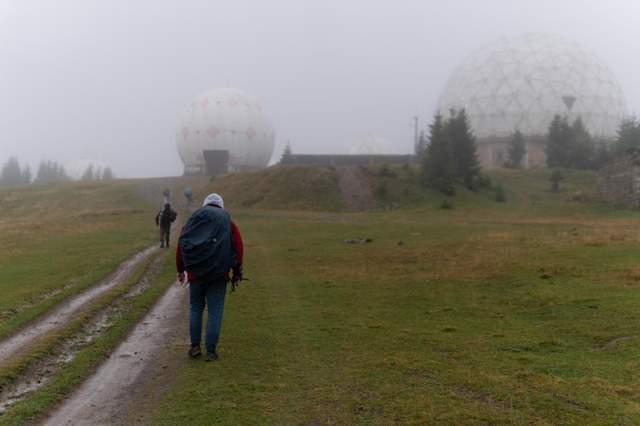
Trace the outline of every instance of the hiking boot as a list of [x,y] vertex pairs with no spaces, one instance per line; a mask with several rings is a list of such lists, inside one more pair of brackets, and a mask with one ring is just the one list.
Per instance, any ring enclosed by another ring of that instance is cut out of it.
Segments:
[[196,358],[201,356],[202,354],[200,347],[201,346],[193,346],[189,349],[188,353],[191,358]]
[[214,352],[207,352],[206,361],[208,362],[217,361],[219,358],[218,354],[215,350]]

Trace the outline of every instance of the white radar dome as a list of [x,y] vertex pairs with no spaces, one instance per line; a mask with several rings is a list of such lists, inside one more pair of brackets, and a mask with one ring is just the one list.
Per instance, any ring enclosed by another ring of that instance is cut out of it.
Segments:
[[592,135],[607,138],[615,137],[620,120],[626,116],[627,110],[623,93],[613,74],[597,57],[577,44],[549,35],[531,34],[512,40],[503,40],[478,51],[466,60],[451,76],[440,98],[438,108],[444,116],[451,109],[465,109],[474,132],[480,138],[503,137],[511,135],[517,128],[526,136],[540,136],[545,135],[555,114],[572,118],[580,117]]
[[389,143],[387,140],[381,137],[373,135],[368,135],[363,137],[358,138],[353,141],[349,149],[349,154],[354,155],[371,155],[392,154],[393,152]]
[[226,150],[229,154],[229,166],[235,170],[263,168],[267,166],[273,153],[274,145],[274,130],[270,120],[265,113],[261,101],[236,89],[223,88],[208,91],[197,96],[179,119],[176,136],[177,149],[185,167],[185,173],[198,173],[204,171],[204,158],[203,151],[214,150]]

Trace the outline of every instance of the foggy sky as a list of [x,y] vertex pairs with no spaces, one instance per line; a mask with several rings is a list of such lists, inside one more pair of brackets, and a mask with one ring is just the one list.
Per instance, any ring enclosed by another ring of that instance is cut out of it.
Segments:
[[554,34],[584,46],[608,65],[622,86],[630,113],[640,111],[640,56],[638,52],[640,2],[633,0],[459,0],[455,2],[423,0],[409,1],[304,0],[234,1],[51,0],[47,1],[0,0],[0,163],[12,155],[30,163],[34,172],[38,162],[47,158],[65,162],[85,155],[110,164],[118,176],[131,177],[181,175],[182,165],[175,148],[177,116],[199,92],[218,87],[234,87],[261,98],[276,130],[275,160],[289,139],[295,153],[345,151],[354,138],[372,133],[388,139],[399,154],[412,151],[411,116],[419,115],[422,127],[427,126],[449,74],[473,51],[501,37],[515,37],[532,31]]

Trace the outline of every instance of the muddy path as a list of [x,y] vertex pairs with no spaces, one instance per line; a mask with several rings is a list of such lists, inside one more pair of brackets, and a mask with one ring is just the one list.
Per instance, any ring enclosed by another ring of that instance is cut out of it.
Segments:
[[113,319],[124,309],[128,302],[134,299],[146,290],[160,271],[165,260],[165,256],[156,256],[154,260],[149,264],[143,274],[137,282],[129,287],[126,293],[113,300],[93,317],[85,323],[81,329],[52,350],[49,356],[36,362],[23,372],[15,382],[0,388],[0,414],[12,405],[28,396],[45,385],[67,364],[75,359],[79,351],[86,347],[112,325]]
[[145,398],[139,391],[158,375],[171,374],[165,371],[167,358],[176,352],[170,347],[176,340],[176,333],[184,331],[184,308],[186,303],[187,289],[182,286],[175,284],[170,287],[153,308],[133,330],[129,336],[117,347],[108,360],[63,403],[43,424],[50,425],[80,425],[131,424],[135,415],[135,400]]
[[94,300],[130,277],[138,265],[159,250],[155,245],[136,254],[122,263],[110,274],[104,279],[93,286],[63,301],[42,317],[20,329],[12,336],[0,342],[0,363],[6,361],[14,355],[27,347],[41,337],[68,323],[81,308]]
[[339,180],[339,185],[347,210],[354,211],[359,211],[370,210],[376,207],[376,203],[373,194],[370,180],[360,168],[355,166],[344,166],[337,169]]

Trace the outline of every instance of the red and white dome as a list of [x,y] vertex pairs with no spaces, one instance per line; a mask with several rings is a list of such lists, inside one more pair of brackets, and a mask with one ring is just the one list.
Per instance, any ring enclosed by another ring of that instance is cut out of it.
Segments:
[[181,117],[177,126],[176,141],[178,151],[187,172],[201,170],[204,165],[203,150],[229,150],[229,165],[234,169],[251,169],[267,167],[273,153],[275,136],[272,124],[264,112],[262,103],[256,98],[235,89],[223,88],[208,91],[197,96]]

